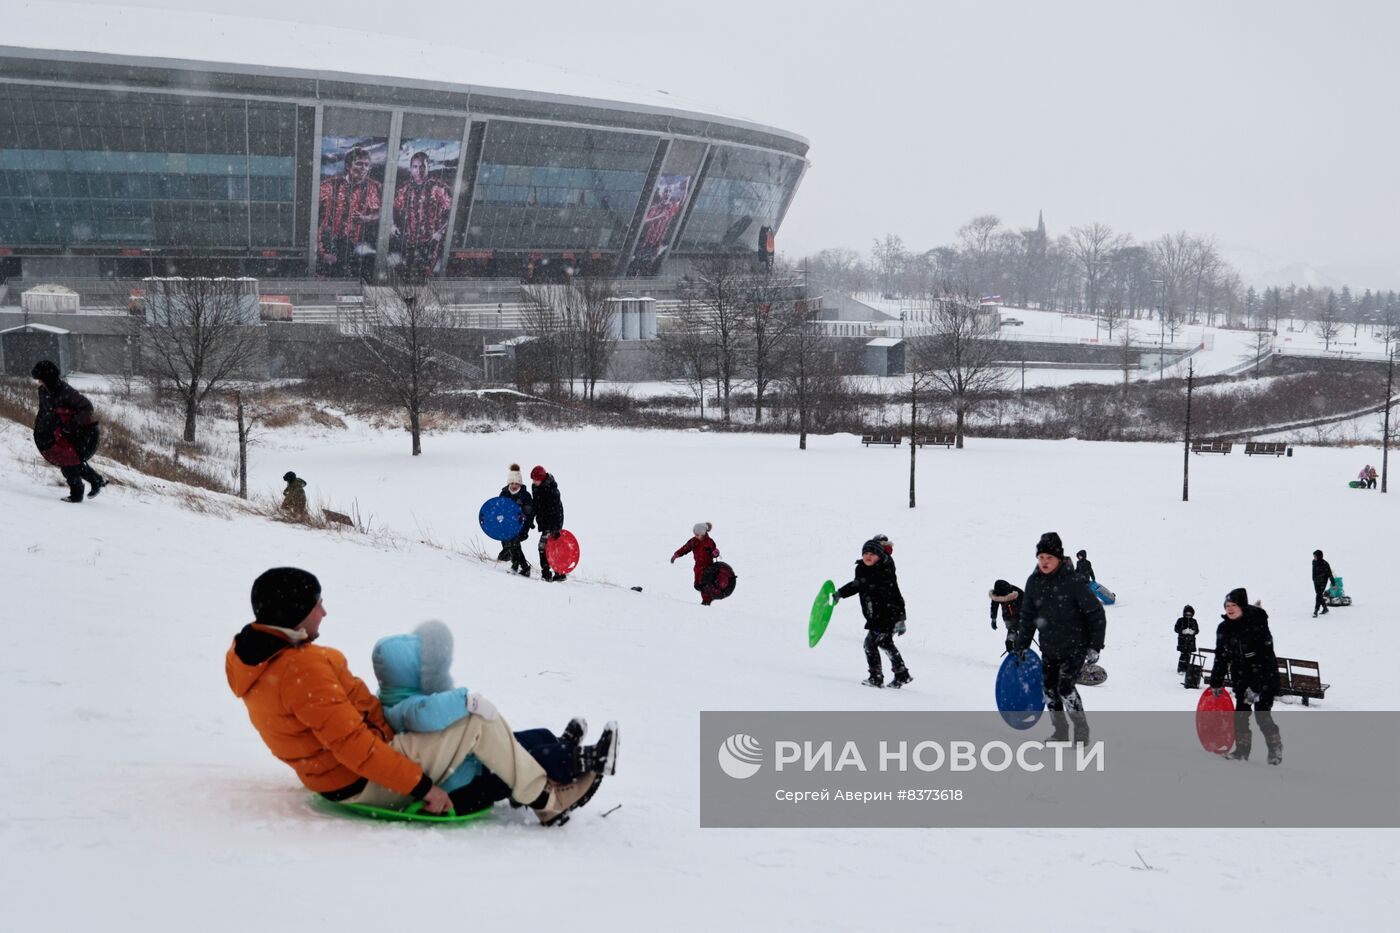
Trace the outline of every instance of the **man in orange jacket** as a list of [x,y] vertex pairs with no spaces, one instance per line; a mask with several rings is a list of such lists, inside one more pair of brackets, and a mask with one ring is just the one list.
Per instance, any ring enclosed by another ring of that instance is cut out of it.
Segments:
[[325,615],[318,579],[304,570],[286,567],[267,570],[254,583],[251,596],[255,620],[239,632],[225,657],[229,687],[244,702],[254,727],[273,754],[294,769],[305,786],[330,800],[393,807],[421,799],[428,813],[450,812],[450,796],[437,785],[473,754],[511,789],[513,800],[533,808],[544,825],[558,824],[570,810],[586,802],[599,777],[590,771],[567,785],[549,781],[539,763],[517,743],[509,726],[484,696],[468,694],[465,716],[440,732],[395,734],[385,719],[379,699],[349,670],[342,652],[314,644]]

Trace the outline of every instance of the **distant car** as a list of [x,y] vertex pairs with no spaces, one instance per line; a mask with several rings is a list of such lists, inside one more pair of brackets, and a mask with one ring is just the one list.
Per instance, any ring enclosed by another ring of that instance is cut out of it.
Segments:
[[1006,317],[1001,320],[1001,326],[1022,326],[1024,322],[1019,319],[1008,317]]

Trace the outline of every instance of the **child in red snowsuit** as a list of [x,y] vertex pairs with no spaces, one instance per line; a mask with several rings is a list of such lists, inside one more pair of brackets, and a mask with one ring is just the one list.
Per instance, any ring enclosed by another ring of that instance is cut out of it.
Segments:
[[694,554],[694,588],[701,593],[702,605],[710,605],[714,596],[702,582],[705,572],[719,557],[719,549],[709,534],[713,523],[701,522],[693,526],[693,537],[674,552],[671,558],[672,563],[689,552]]

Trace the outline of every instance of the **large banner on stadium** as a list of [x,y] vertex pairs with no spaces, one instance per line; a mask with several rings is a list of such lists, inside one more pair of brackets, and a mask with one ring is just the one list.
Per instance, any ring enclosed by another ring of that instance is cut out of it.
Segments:
[[647,209],[628,270],[628,275],[637,276],[657,274],[673,233],[678,223],[688,193],[691,175],[670,175],[664,174],[659,177]]
[[380,136],[328,136],[322,137],[317,244],[317,275],[368,280],[373,276],[387,152],[387,138]]
[[393,208],[389,263],[403,275],[417,278],[435,275],[441,267],[452,205],[453,189],[461,153],[461,139],[410,138],[402,140],[399,152]]

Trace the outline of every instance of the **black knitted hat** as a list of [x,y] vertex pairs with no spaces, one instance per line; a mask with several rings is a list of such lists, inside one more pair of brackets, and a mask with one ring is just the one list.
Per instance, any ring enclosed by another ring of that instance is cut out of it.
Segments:
[[1233,603],[1243,609],[1249,605],[1248,596],[1246,589],[1242,587],[1231,590],[1225,598],[1225,603]]
[[1046,532],[1040,538],[1036,546],[1036,555],[1048,554],[1061,559],[1065,558],[1062,542],[1059,535],[1054,532]]
[[60,379],[61,375],[59,368],[55,363],[46,358],[37,362],[31,370],[31,376],[50,388]]
[[314,609],[321,595],[321,587],[316,577],[307,571],[289,567],[280,567],[267,570],[255,580],[251,593],[251,603],[257,623],[283,628],[296,628]]

